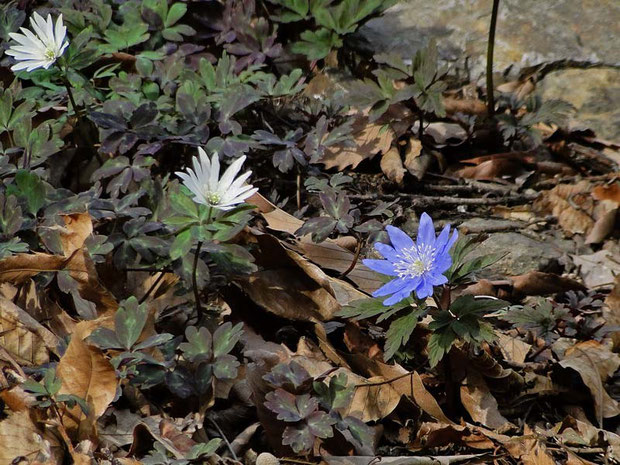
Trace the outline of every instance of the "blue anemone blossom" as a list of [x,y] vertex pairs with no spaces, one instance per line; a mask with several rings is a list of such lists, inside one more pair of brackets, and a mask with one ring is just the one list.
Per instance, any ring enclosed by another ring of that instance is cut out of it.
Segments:
[[384,260],[370,259],[363,260],[364,265],[376,272],[396,277],[374,292],[373,297],[392,295],[382,303],[387,306],[395,304],[408,297],[415,291],[417,298],[424,299],[433,294],[433,287],[445,284],[448,280],[443,274],[452,266],[452,259],[449,252],[459,235],[455,229],[450,237],[450,225],[446,225],[440,234],[436,237],[432,218],[426,213],[422,213],[420,221],[417,238],[415,242],[404,231],[389,225],[386,229],[392,246],[378,242],[373,247],[385,258]]

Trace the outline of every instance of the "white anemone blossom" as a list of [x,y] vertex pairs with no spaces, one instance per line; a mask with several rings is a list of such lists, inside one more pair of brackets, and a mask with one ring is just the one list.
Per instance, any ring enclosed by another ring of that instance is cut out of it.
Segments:
[[248,171],[237,177],[247,156],[239,157],[229,166],[220,178],[220,164],[218,154],[214,153],[210,160],[203,148],[198,148],[199,157],[193,157],[193,170],[187,167],[186,172],[175,172],[183,181],[183,184],[193,193],[195,202],[222,210],[230,210],[236,205],[242,203],[259,189],[245,183],[252,171]]
[[7,55],[13,56],[18,63],[11,67],[11,71],[19,71],[25,69],[29,72],[38,68],[43,68],[48,69],[63,53],[66,48],[69,44],[66,38],[66,32],[67,28],[63,25],[62,15],[58,16],[55,26],[51,17],[48,13],[47,20],[34,11],[30,21],[31,27],[34,31],[34,33],[30,30],[23,27],[20,29],[22,33],[10,33],[9,36],[19,44],[11,46],[6,52]]

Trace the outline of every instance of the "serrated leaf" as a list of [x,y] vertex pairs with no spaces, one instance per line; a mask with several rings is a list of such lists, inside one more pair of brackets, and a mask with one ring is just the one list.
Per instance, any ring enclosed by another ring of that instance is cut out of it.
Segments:
[[333,417],[322,411],[315,411],[306,418],[306,422],[308,426],[310,433],[317,437],[326,438],[333,437],[333,430],[332,425],[336,423],[337,420]]
[[418,309],[412,309],[408,313],[392,321],[386,333],[386,339],[384,356],[384,360],[390,360],[401,347],[407,343],[417,324],[419,316],[421,315],[422,311]]
[[446,331],[433,333],[430,338],[427,346],[429,357],[429,363],[432,368],[436,366],[437,364],[450,349],[456,340],[457,338],[455,333],[450,328]]

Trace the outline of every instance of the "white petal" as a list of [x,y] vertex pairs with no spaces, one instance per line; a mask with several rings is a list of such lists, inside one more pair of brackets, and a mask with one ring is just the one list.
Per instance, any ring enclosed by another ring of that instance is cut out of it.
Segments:
[[214,152],[211,159],[211,172],[208,181],[208,191],[219,191],[220,186],[221,184],[219,180],[220,167],[219,156],[217,152]]
[[229,189],[232,183],[239,172],[247,156],[244,155],[235,160],[228,168],[224,173],[220,180],[219,185],[225,190]]
[[62,14],[60,14],[56,21],[54,37],[57,51],[58,50],[59,56],[68,44],[62,44],[66,36],[66,28],[63,23]]
[[240,176],[236,179],[234,181],[230,186],[230,191],[234,191],[240,188],[250,176],[252,173],[251,169]]

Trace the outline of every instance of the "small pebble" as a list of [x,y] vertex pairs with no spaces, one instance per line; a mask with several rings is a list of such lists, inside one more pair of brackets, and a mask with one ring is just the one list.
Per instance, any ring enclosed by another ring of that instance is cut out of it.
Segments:
[[272,454],[270,453],[264,452],[259,454],[256,460],[256,465],[279,465],[280,463],[279,459]]

